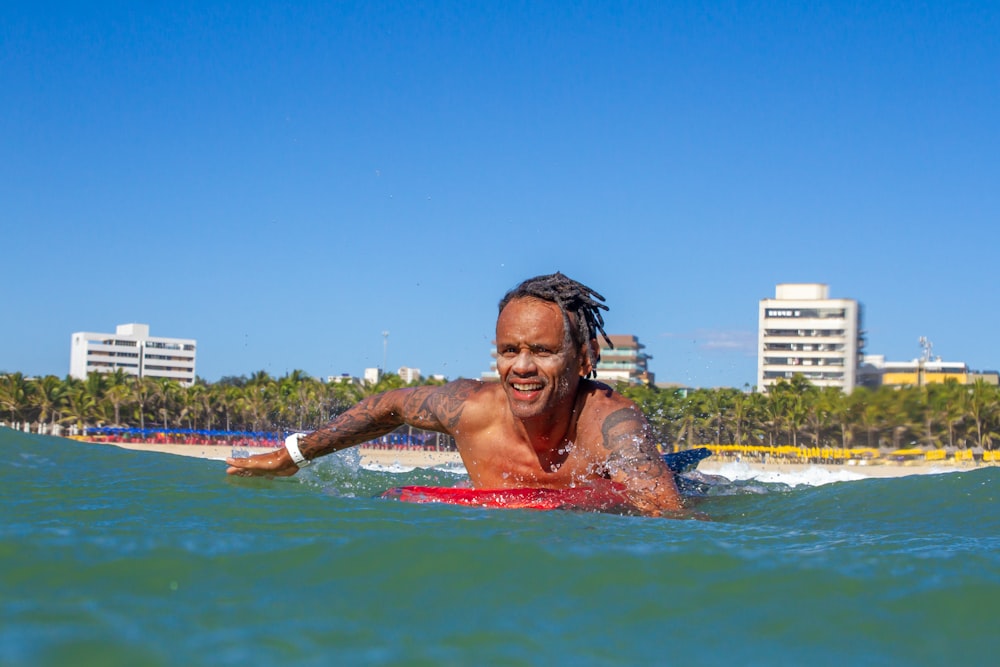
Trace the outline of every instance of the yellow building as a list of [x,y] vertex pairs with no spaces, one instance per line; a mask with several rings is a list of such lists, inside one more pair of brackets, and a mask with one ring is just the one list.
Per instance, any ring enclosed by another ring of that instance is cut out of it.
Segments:
[[886,362],[883,355],[866,355],[863,360],[868,374],[876,374],[881,380],[877,383],[883,386],[924,386],[930,384],[944,383],[950,380],[962,385],[970,384],[975,374],[970,371],[964,362],[947,362],[940,359],[918,359],[902,362]]

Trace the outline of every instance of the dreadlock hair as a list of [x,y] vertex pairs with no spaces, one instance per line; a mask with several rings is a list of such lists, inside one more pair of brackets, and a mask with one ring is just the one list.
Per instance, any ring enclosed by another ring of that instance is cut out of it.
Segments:
[[[594,290],[557,272],[553,274],[537,276],[524,281],[506,293],[499,303],[500,312],[514,299],[530,297],[557,304],[562,312],[566,334],[574,346],[584,346],[592,367],[590,377],[596,377],[596,365],[600,359],[599,346],[583,345],[596,340],[599,331],[608,346],[613,348],[613,344],[603,328],[604,322],[600,311],[610,309],[602,303],[606,299]],[[574,313],[574,318],[570,320],[569,313]]]

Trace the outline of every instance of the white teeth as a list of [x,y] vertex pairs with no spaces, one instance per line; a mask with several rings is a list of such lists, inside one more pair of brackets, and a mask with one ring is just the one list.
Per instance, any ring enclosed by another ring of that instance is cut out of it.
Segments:
[[527,384],[520,384],[514,383],[514,388],[520,391],[536,391],[541,389],[542,385],[537,383]]

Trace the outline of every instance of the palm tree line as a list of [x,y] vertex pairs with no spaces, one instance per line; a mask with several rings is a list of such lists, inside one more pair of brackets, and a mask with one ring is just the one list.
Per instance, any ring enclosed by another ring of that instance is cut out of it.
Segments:
[[818,388],[799,375],[789,381],[783,380],[763,393],[730,388],[683,390],[665,390],[648,387],[619,387],[620,391],[635,401],[650,421],[657,439],[663,446],[679,449],[705,445],[727,445],[897,449],[911,447],[991,450],[1000,439],[1000,388],[980,381],[972,385],[961,385],[955,382],[909,387],[856,388],[850,395],[837,388]]
[[[650,421],[658,442],[666,448],[680,449],[704,445],[894,448],[918,446],[927,448],[992,449],[1000,437],[1000,388],[981,381],[969,386],[952,382],[915,387],[866,389],[858,388],[848,395],[836,388],[817,388],[798,375],[790,381],[782,381],[764,393],[729,388],[677,390],[621,385],[617,389],[636,402]],[[397,374],[385,374],[377,383],[324,383],[298,370],[276,379],[264,371],[209,383],[199,379],[190,388],[163,378],[138,378],[120,371],[90,374],[86,380],[49,376],[28,379],[20,373],[0,375],[0,422],[73,425],[77,427],[117,425],[138,428],[244,431],[311,430],[325,424],[366,396],[406,385]],[[428,380],[414,384],[435,384],[441,381]]]
[[[276,379],[263,370],[248,376],[230,376],[211,384],[199,378],[191,387],[170,379],[131,376],[120,369],[110,373],[90,373],[85,380],[68,376],[62,379],[55,376],[28,378],[19,373],[0,375],[0,422],[71,426],[80,431],[92,426],[117,426],[142,429],[264,432],[271,431],[316,429],[368,395],[408,385],[396,374],[386,373],[376,382],[320,382],[299,369]],[[442,381],[430,379],[410,384],[436,384]]]

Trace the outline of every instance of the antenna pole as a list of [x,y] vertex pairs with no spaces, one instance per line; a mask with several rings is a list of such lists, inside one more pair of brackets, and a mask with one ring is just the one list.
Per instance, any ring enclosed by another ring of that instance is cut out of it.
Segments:
[[382,332],[383,340],[383,358],[382,371],[384,375],[386,371],[387,345],[389,332],[385,330]]

